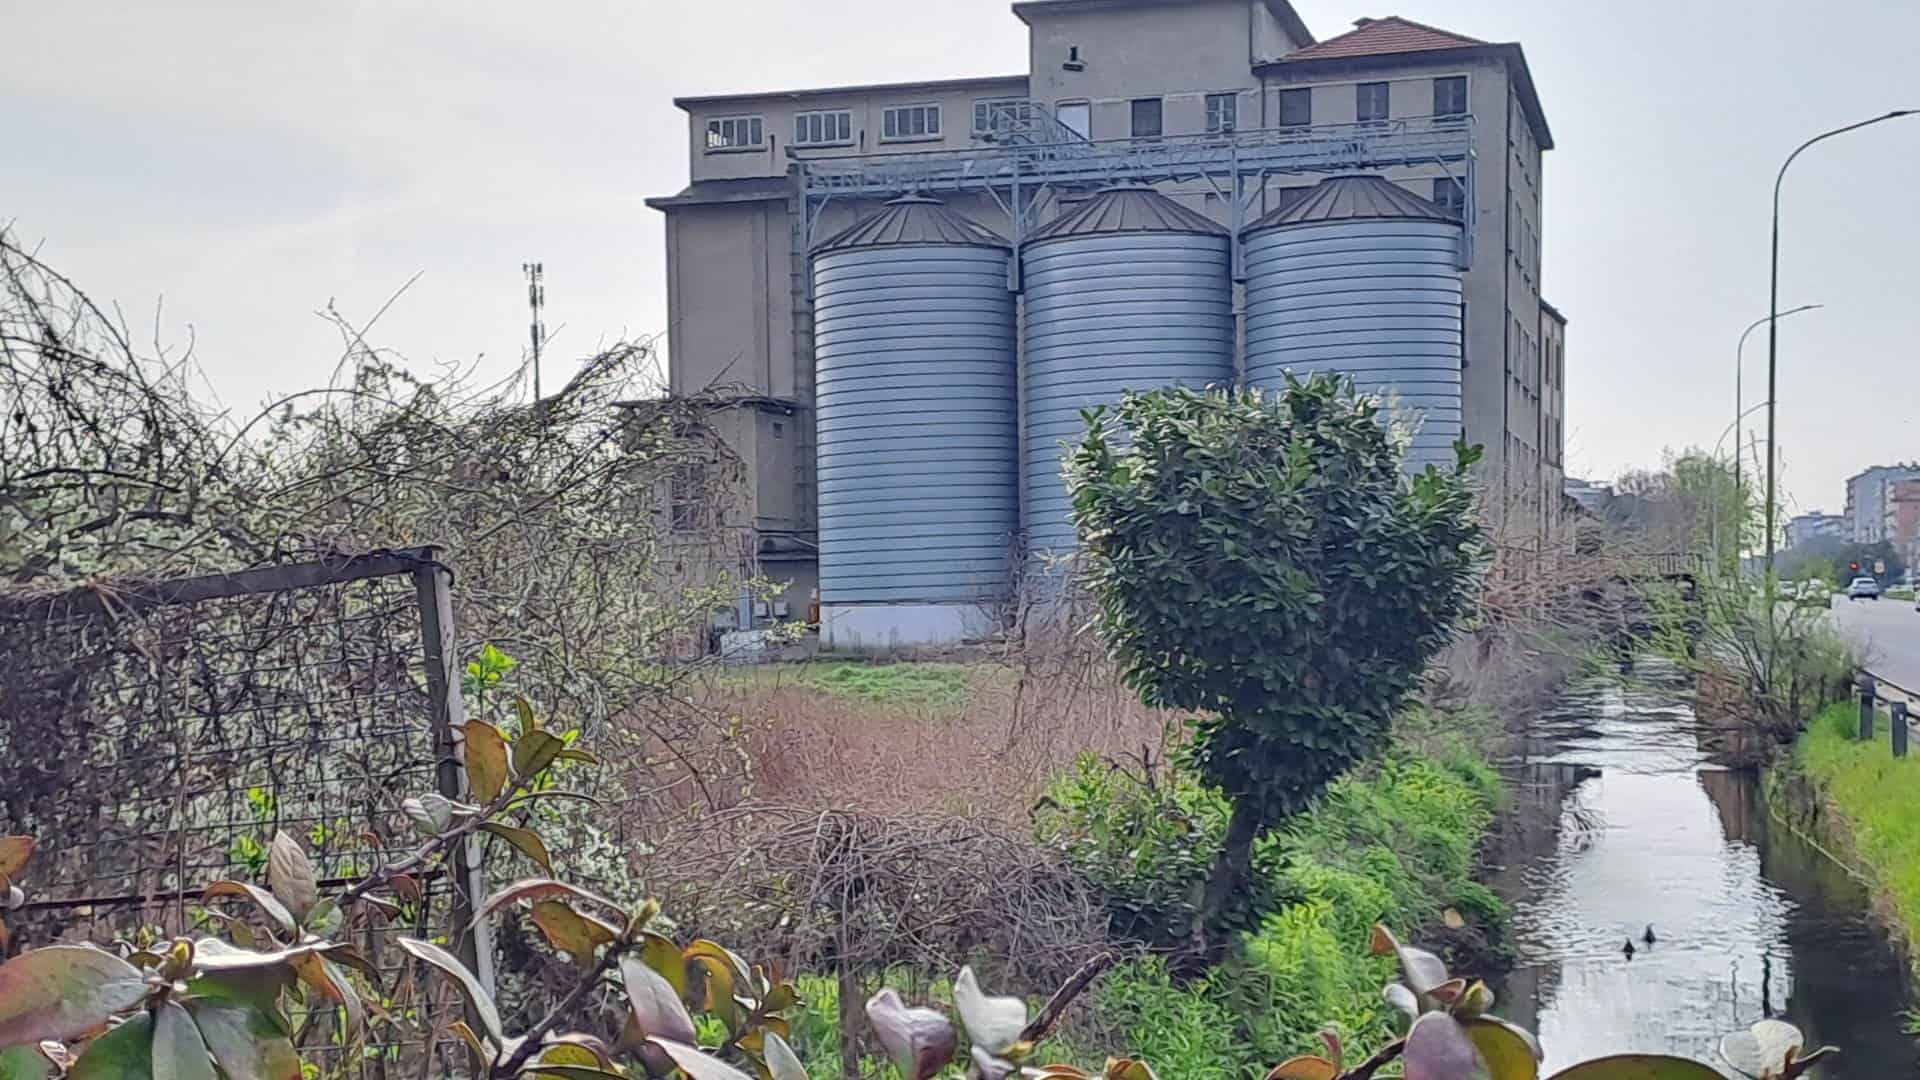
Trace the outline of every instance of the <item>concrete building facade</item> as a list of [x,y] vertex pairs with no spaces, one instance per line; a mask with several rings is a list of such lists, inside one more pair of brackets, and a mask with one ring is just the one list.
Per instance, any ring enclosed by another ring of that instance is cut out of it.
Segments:
[[[777,529],[762,549],[787,561],[767,571],[792,583],[791,606],[804,610],[813,578],[803,566],[816,520],[813,338],[808,249],[895,195],[931,188],[953,209],[1017,242],[1114,179],[1141,180],[1232,230],[1288,202],[1327,177],[1360,171],[1381,175],[1463,216],[1463,418],[1466,442],[1482,445],[1489,512],[1501,516],[1504,535],[1541,534],[1558,516],[1564,469],[1566,319],[1541,297],[1543,156],[1554,143],[1520,45],[1490,42],[1397,18],[1363,19],[1342,35],[1318,41],[1286,0],[1031,0],[1011,9],[1029,30],[1026,72],[977,78],[677,98],[688,119],[689,185],[679,193],[647,200],[666,217],[669,383],[675,395],[731,390],[763,416],[782,409],[792,426],[778,443],[757,423],[750,457],[763,472],[753,490],[775,507],[754,517]],[[1021,145],[1042,151],[1038,189],[952,179],[993,173]],[[1204,163],[1234,158],[1232,184]],[[1059,167],[1067,159],[1091,163],[1079,172]],[[1008,287],[1020,289],[1016,259]]]
[[1785,546],[1790,549],[1821,539],[1850,537],[1851,532],[1847,517],[1815,511],[1793,517],[1786,525]]
[[1854,542],[1864,544],[1878,543],[1889,539],[1890,488],[1900,481],[1920,477],[1920,465],[1872,466],[1847,480],[1845,515],[1849,526],[1849,538]]

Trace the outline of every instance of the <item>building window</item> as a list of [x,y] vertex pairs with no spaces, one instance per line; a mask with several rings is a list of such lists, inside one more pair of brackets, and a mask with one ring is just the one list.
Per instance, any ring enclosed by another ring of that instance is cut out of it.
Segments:
[[1215,134],[1231,133],[1237,130],[1237,115],[1238,93],[1222,93],[1220,94],[1208,94],[1205,99],[1207,132]]
[[1463,76],[1437,78],[1433,80],[1433,115],[1437,117],[1458,117],[1468,115],[1467,94],[1467,78]]
[[1061,102],[1056,106],[1055,117],[1059,125],[1083,141],[1091,141],[1091,118],[1090,103],[1083,101],[1077,102]]
[[913,105],[883,109],[883,141],[903,141],[937,139],[941,136],[941,118],[939,105]]
[[1382,123],[1388,119],[1390,106],[1389,84],[1385,82],[1359,83],[1356,88],[1356,111],[1357,120],[1363,123]]
[[669,527],[673,534],[688,534],[702,531],[707,526],[707,473],[705,463],[680,463],[673,467],[669,480]]
[[763,117],[758,116],[715,117],[706,122],[706,144],[708,152],[760,148],[764,141]]
[[1279,126],[1284,129],[1309,126],[1312,122],[1311,101],[1311,90],[1307,88],[1283,89],[1279,92]]
[[1163,134],[1162,111],[1162,100],[1158,98],[1145,98],[1131,100],[1131,137],[1136,138],[1157,138]]
[[1461,220],[1464,216],[1465,196],[1463,184],[1451,177],[1441,177],[1433,181],[1432,201],[1453,218]]
[[796,113],[793,144],[798,146],[845,145],[851,143],[852,139],[850,110],[832,110]]
[[977,137],[989,135],[1000,135],[1029,126],[1032,118],[1032,107],[1030,102],[1022,99],[992,99],[973,101],[972,134]]

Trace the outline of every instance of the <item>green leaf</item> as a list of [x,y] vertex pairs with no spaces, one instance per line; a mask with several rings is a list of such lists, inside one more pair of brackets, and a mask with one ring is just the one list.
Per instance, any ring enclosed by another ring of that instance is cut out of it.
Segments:
[[1642,1054],[1624,1054],[1588,1061],[1554,1074],[1551,1080],[1724,1080],[1721,1074],[1710,1066],[1674,1056]]
[[492,998],[462,962],[451,954],[431,943],[403,936],[396,939],[399,947],[416,958],[438,969],[452,978],[485,1030],[484,1034],[496,1045],[505,1045],[505,1036],[498,1010]]
[[68,1080],[146,1080],[154,1076],[154,1020],[151,1013],[141,1012],[132,1016],[103,1035],[88,1043],[68,1074]]
[[558,1080],[630,1080],[624,1074],[582,1065],[529,1063],[523,1067],[519,1075],[523,1076],[536,1074],[542,1077],[552,1077]]
[[158,1080],[217,1080],[209,1050],[198,1028],[185,1008],[177,1002],[169,1000],[162,1003],[156,1015],[152,1044],[153,1076]]
[[185,1005],[214,1059],[229,1080],[301,1080],[301,1067],[287,1031],[274,1015],[231,1002],[214,999],[190,999]]
[[276,833],[269,850],[268,881],[273,893],[285,906],[297,923],[304,923],[306,916],[320,900],[314,872],[305,852],[291,836],[282,831]]
[[523,779],[534,777],[551,765],[567,747],[562,739],[543,729],[523,732],[513,743],[512,762],[515,775]]
[[436,837],[445,833],[452,824],[454,805],[451,800],[437,793],[429,793],[421,796],[404,798],[401,803],[402,812],[406,815],[420,834],[429,837]]
[[1483,1015],[1464,1021],[1464,1027],[1468,1037],[1488,1066],[1492,1080],[1537,1080],[1540,1061],[1543,1056],[1537,1042],[1530,1033],[1502,1019]]
[[0,1050],[0,1080],[44,1080],[53,1070],[52,1064],[36,1045],[20,1045]]
[[504,791],[509,779],[509,757],[506,742],[497,728],[485,721],[473,720],[464,724],[464,759],[472,797],[483,805],[491,802]]
[[638,1031],[642,1036],[691,1043],[698,1040],[695,1025],[678,993],[665,978],[637,957],[629,955],[621,957],[619,966],[623,985]]
[[565,903],[557,900],[543,900],[532,904],[531,917],[553,947],[567,953],[575,962],[585,966],[592,964],[598,948],[615,940],[619,934],[616,929],[598,919],[578,913]]
[[105,951],[88,945],[57,945],[26,952],[0,965],[0,1047],[69,1039],[90,1030],[139,1003],[147,993],[146,977],[138,968]]
[[516,827],[493,821],[488,821],[479,825],[480,829],[504,840],[529,858],[541,869],[549,874],[553,873],[550,855],[544,842],[538,834],[528,829]]
[[248,883],[227,880],[211,883],[202,893],[203,900],[209,900],[224,896],[236,896],[252,901],[284,935],[291,935],[297,932],[298,924],[290,910],[270,892]]

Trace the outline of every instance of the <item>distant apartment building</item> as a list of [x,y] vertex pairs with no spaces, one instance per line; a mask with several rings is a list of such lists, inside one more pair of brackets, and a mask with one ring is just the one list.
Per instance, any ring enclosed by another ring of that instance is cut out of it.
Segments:
[[1847,518],[1842,515],[1834,515],[1815,511],[1793,517],[1786,526],[1785,543],[1788,548],[1798,547],[1818,539],[1837,538],[1850,538],[1850,526]]
[[1903,561],[1911,567],[1920,561],[1920,506],[1920,475],[1891,481],[1886,488],[1887,509],[1885,517],[1886,539],[1900,555]]
[[[1032,0],[1011,6],[1028,31],[1026,71],[976,78],[677,97],[688,118],[689,184],[678,193],[646,200],[666,216],[669,382],[676,395],[730,386],[758,419],[735,427],[754,436],[745,457],[759,473],[753,489],[769,503],[760,553],[799,609],[816,583],[817,509],[812,247],[900,194],[929,194],[1017,245],[1113,182],[1144,183],[1233,231],[1302,197],[1324,178],[1362,173],[1382,176],[1464,220],[1462,413],[1465,441],[1486,448],[1482,466],[1492,511],[1521,518],[1507,533],[1544,528],[1560,514],[1564,472],[1566,319],[1541,297],[1543,156],[1554,144],[1520,45],[1488,41],[1394,17],[1358,20],[1350,31],[1319,41],[1286,0]],[[1235,284],[1234,308],[1244,340],[1244,289]],[[1020,295],[1019,259],[1012,259],[1007,288]],[[1244,280],[1244,259],[1235,240],[1235,281]]]
[[1864,544],[1878,543],[1889,539],[1890,488],[1897,482],[1920,477],[1920,465],[1905,464],[1890,466],[1874,466],[1852,477],[1847,481],[1845,515],[1848,523],[1849,538],[1854,542]]

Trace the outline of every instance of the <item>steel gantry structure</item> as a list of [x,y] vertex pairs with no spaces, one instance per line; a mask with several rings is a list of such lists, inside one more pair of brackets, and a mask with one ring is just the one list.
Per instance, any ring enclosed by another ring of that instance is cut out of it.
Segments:
[[[788,150],[799,187],[802,236],[809,251],[814,244],[821,215],[835,200],[864,202],[906,194],[985,193],[1007,214],[1016,250],[1034,224],[1035,211],[1050,198],[1121,183],[1203,183],[1229,207],[1235,281],[1245,279],[1240,233],[1248,222],[1248,211],[1276,177],[1311,176],[1393,168],[1438,166],[1463,189],[1463,220],[1475,221],[1474,119],[1469,115],[1412,117],[1390,120],[1142,138],[1086,140],[1034,103],[996,103],[980,145],[956,150],[821,156]],[[1473,228],[1463,228],[1459,264],[1464,269],[1471,263]]]

